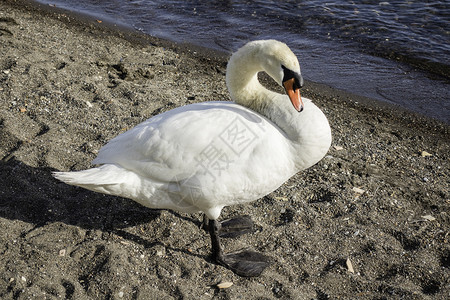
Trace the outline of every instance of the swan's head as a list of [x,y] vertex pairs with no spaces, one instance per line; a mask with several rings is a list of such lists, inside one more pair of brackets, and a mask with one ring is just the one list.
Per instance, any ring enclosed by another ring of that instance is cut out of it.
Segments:
[[258,41],[261,43],[260,48],[261,52],[258,54],[261,59],[261,64],[264,71],[270,75],[279,85],[283,86],[295,109],[299,112],[303,110],[303,105],[300,93],[300,89],[303,85],[303,79],[301,75],[299,63],[296,56],[289,48],[286,44],[275,40],[268,40],[264,41]]
[[300,89],[303,85],[303,79],[300,72],[300,68],[298,60],[296,56],[289,48],[286,44],[275,40],[261,40],[250,42],[237,51],[232,57],[229,62],[242,59],[240,65],[235,67],[242,68],[242,63],[248,66],[248,71],[253,72],[264,71],[275,80],[278,84],[284,88],[295,109],[299,112],[303,110],[303,104],[300,93]]

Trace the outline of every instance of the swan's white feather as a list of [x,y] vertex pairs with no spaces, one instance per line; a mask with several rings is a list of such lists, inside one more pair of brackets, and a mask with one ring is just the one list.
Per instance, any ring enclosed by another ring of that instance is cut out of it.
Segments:
[[[76,172],[55,172],[55,177],[69,184],[77,185],[94,191],[126,197],[152,208],[164,208],[187,212],[203,211],[210,219],[217,219],[224,206],[252,201],[272,192],[297,172],[314,164],[324,156],[331,144],[331,134],[327,119],[323,114],[309,99],[303,98],[304,111],[299,113],[292,107],[287,96],[268,91],[255,80],[248,80],[245,91],[235,89],[239,87],[228,86],[237,103],[220,101],[198,103],[177,108],[151,118],[113,139],[99,151],[98,157],[92,162],[100,166],[88,170]],[[293,64],[297,69],[296,58],[287,47],[289,53],[271,54],[289,58],[286,64]],[[247,54],[241,49],[235,64],[244,61],[245,56],[256,56],[250,46]],[[251,73],[242,66],[243,73],[233,71],[233,65],[226,70],[232,75],[247,76]],[[234,81],[227,78],[227,84],[232,86]],[[276,74],[276,70],[266,70],[270,74]],[[264,55],[264,51],[258,51],[257,55]],[[236,85],[242,84],[236,80]]]
[[[56,177],[62,181],[96,191],[131,198],[148,207],[173,209],[190,212],[216,208],[255,200],[274,190],[297,171],[290,155],[290,148],[283,133],[264,117],[240,105],[230,102],[205,102],[177,108],[152,118],[113,139],[101,149],[93,162],[102,166],[84,171],[55,173]],[[165,193],[160,190],[169,191]]]

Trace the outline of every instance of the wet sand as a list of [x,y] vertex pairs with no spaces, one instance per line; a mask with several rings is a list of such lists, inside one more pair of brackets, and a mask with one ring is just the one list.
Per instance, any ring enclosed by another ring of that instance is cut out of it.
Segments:
[[[242,278],[210,260],[209,236],[200,229],[201,215],[147,209],[129,200],[95,193],[59,182],[50,175],[55,170],[78,170],[88,168],[100,147],[113,137],[150,117],[179,106],[209,100],[230,100],[225,85],[226,55],[148,37],[95,20],[74,15],[54,8],[37,5],[25,5],[23,1],[5,0],[0,5],[0,299],[385,299],[447,299],[450,295],[449,190],[449,126],[385,105],[309,82],[302,93],[311,99],[327,114],[333,133],[333,144],[327,156],[315,166],[294,176],[279,189],[250,205],[224,208],[222,218],[243,214],[249,214],[257,224],[255,233],[223,241],[228,252],[249,246],[272,257],[274,263],[258,278]],[[218,289],[219,282],[232,282],[232,287]],[[264,79],[267,85],[275,89],[273,83]]]

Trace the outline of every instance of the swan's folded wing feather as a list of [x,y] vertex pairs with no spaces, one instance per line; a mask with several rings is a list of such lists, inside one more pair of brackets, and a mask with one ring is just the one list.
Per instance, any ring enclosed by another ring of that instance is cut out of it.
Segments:
[[142,176],[158,182],[166,182],[179,181],[196,176],[214,176],[213,171],[220,175],[221,171],[248,172],[240,169],[250,167],[253,159],[255,164],[261,164],[253,157],[256,152],[264,151],[266,141],[271,139],[272,146],[277,144],[272,135],[277,135],[277,129],[270,128],[271,124],[264,118],[240,106],[230,102],[206,102],[178,108],[152,118],[113,139],[99,151],[98,157],[92,162],[96,164],[117,164]]

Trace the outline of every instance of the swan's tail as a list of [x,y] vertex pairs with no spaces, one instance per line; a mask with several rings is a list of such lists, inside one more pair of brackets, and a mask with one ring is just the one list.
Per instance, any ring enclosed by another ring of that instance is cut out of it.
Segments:
[[108,165],[102,165],[102,166],[81,171],[69,172],[53,172],[53,176],[57,179],[62,181],[68,184],[82,187],[86,189],[101,193],[117,195],[121,194],[120,187],[125,180],[129,181],[133,181],[133,173],[115,165]]
[[176,210],[191,213],[201,211],[198,207],[192,203],[192,198],[184,196],[185,193],[179,191],[180,187],[174,182],[171,186],[175,186],[174,191],[170,191],[169,183],[151,181],[151,179],[142,177],[132,171],[113,164],[106,164],[98,167],[86,170],[73,172],[53,172],[53,177],[70,185],[78,186],[89,190],[106,194],[124,197],[134,200],[144,206],[152,208]]

